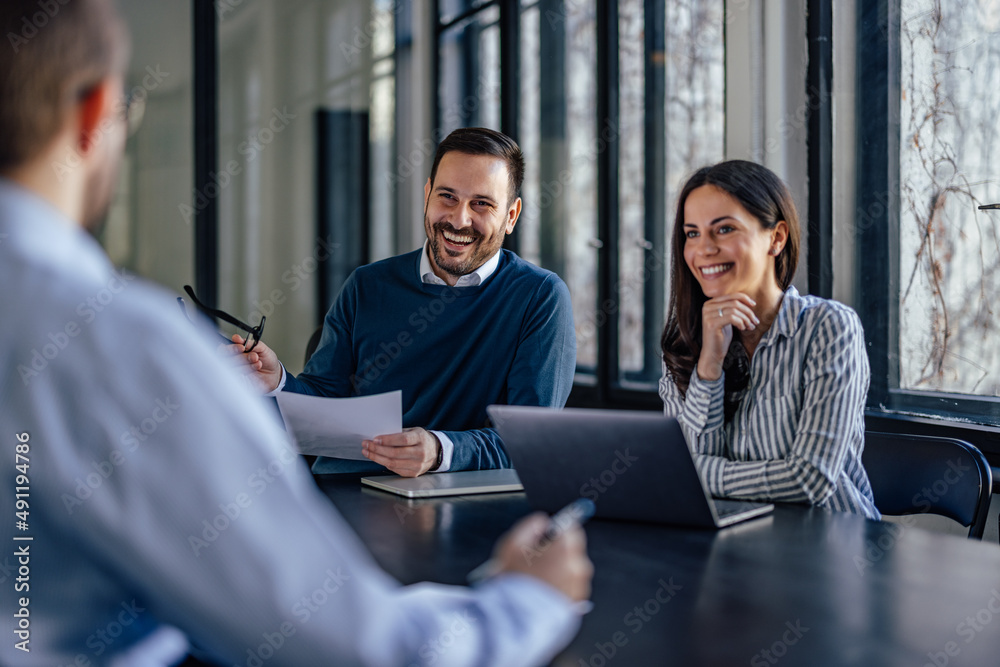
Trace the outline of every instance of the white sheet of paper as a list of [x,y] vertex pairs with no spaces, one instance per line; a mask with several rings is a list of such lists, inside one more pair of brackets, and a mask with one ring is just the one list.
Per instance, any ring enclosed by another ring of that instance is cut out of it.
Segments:
[[346,398],[325,398],[283,391],[278,394],[277,402],[288,432],[296,442],[300,453],[308,455],[318,455],[357,460],[369,460],[361,454],[361,442],[379,435],[394,434],[402,431],[401,390],[376,395]]

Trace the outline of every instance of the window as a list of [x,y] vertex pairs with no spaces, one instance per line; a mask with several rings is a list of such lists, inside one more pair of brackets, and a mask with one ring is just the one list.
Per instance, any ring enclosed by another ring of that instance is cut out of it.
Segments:
[[1000,148],[996,119],[1000,113],[1000,101],[994,93],[1000,82],[1000,44],[995,36],[1000,27],[1000,4],[985,0],[896,0],[859,3],[858,36],[858,203],[855,223],[858,253],[859,307],[870,343],[873,377],[869,403],[878,410],[943,416],[1000,425],[1000,355],[995,295],[1000,287],[1000,210],[979,210],[978,206],[1000,201],[1000,186],[994,176],[993,157]]
[[636,0],[619,1],[619,94],[621,147],[619,165],[619,272],[613,290],[619,301],[618,340],[619,380],[625,386],[648,387],[660,377],[660,337],[666,317],[669,288],[669,243],[678,192],[692,170],[724,159],[725,97],[724,0],[704,0],[689,2],[647,3]]
[[389,0],[344,3],[331,0],[259,1],[225,5],[217,14],[219,42],[219,142],[217,195],[219,207],[218,305],[253,324],[267,316],[264,338],[293,373],[300,371],[306,342],[339,291],[344,279],[357,265],[397,253],[395,134],[395,50],[398,16],[403,7]]
[[131,32],[133,51],[125,82],[128,92],[146,98],[146,108],[141,128],[128,142],[114,201],[101,239],[111,260],[118,265],[179,292],[184,284],[193,283],[194,269],[193,218],[193,97],[192,34],[190,6],[145,0],[120,5]]
[[[441,3],[438,26],[438,128],[445,133],[457,127],[478,124],[511,132],[525,153],[526,165],[522,212],[513,246],[522,257],[558,273],[568,284],[573,300],[578,348],[576,397],[582,402],[651,401],[660,370],[659,338],[664,323],[668,290],[667,247],[675,197],[685,177],[695,168],[724,158],[725,51],[723,38],[724,0],[598,2],[594,0],[509,0],[475,3],[452,0]],[[515,62],[519,78],[516,93],[502,94],[503,68]],[[501,127],[506,106],[513,105],[517,120],[514,129]],[[516,29],[504,29],[503,12],[517,11]],[[517,59],[504,59],[504,49],[517,49]]]
[[[481,126],[499,129],[500,120],[499,43],[499,8],[495,5],[489,5],[468,17],[455,20],[445,19],[439,41],[439,110],[442,135],[460,127]],[[446,2],[443,11],[447,11],[453,3]]]
[[596,136],[596,56],[594,46],[596,23],[596,3],[592,0],[570,3],[539,2],[523,5],[521,12],[521,67],[519,141],[525,156],[526,174],[522,195],[523,207],[516,249],[524,258],[559,274],[571,288],[578,347],[577,364],[582,373],[592,375],[597,365],[597,342],[593,314],[596,301],[597,233],[597,150],[593,147]]

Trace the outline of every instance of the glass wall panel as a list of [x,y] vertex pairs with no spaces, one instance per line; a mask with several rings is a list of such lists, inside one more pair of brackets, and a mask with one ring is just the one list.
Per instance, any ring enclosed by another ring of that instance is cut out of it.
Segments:
[[193,85],[191,12],[189,3],[164,3],[153,0],[137,0],[120,5],[132,34],[132,58],[126,78],[126,87],[132,94],[146,97],[146,109],[141,128],[128,142],[120,176],[121,181],[101,239],[113,263],[177,291],[194,281],[193,221]]
[[[565,222],[565,233],[558,243],[560,253],[565,258],[563,266],[556,263],[549,267],[561,274],[569,287],[572,296],[578,348],[577,363],[579,369],[594,369],[597,363],[596,309],[597,289],[597,159],[604,146],[598,139],[597,112],[596,1],[565,2],[559,10],[566,17],[564,22],[556,21],[551,13],[542,24],[555,31],[561,24],[565,30],[565,131],[565,166],[547,163],[548,169],[542,172],[542,190],[549,193],[555,205],[547,209],[560,214]],[[543,58],[543,72],[549,70]],[[543,102],[542,115],[547,112]]]
[[495,4],[445,29],[439,37],[439,102],[440,128],[443,136],[457,128],[477,126],[500,130],[499,9]]
[[696,168],[723,160],[725,136],[725,75],[724,0],[687,0],[675,2],[643,2],[639,0],[619,0],[619,12],[619,236],[617,242],[620,269],[614,288],[618,295],[619,380],[632,388],[652,387],[661,373],[659,338],[666,318],[669,295],[669,248],[678,192],[686,179]]
[[392,158],[395,103],[392,60],[397,6],[385,0],[345,3],[334,0],[245,0],[220,18],[219,171],[229,182],[219,187],[219,306],[253,323],[267,316],[264,337],[292,373],[302,369],[305,345],[351,269],[375,252],[381,257],[393,253],[394,210],[391,179],[383,177]]
[[[655,150],[646,155],[646,128],[645,69],[646,51],[644,5],[643,0],[619,0],[619,134],[619,273],[617,280],[619,339],[619,369],[622,379],[641,374],[648,354],[655,356],[656,350],[646,350],[644,343],[644,323],[647,315],[652,318],[657,315],[644,312],[644,288],[643,269],[649,241],[645,233],[646,212],[645,189],[647,157],[651,160],[658,154]],[[649,26],[655,31],[659,26]],[[654,371],[659,373],[659,364]]]

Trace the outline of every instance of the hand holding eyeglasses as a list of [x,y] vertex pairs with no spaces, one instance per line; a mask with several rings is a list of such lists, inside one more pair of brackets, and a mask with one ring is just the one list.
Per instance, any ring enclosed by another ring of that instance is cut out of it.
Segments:
[[233,334],[230,344],[222,347],[226,354],[237,361],[239,370],[250,377],[259,390],[263,393],[268,393],[276,389],[281,379],[282,368],[275,352],[265,344],[258,340],[254,346],[247,351],[247,340],[238,334]]
[[[225,341],[221,349],[235,361],[237,369],[252,380],[256,387],[265,394],[277,388],[281,378],[282,369],[275,353],[261,341],[266,318],[262,316],[258,325],[252,326],[222,310],[211,308],[198,299],[191,286],[185,285],[184,290],[201,312],[211,318],[217,318],[246,332],[246,337],[234,333],[231,338],[219,333],[220,338]],[[182,297],[178,297],[178,302],[183,313],[187,316],[187,311]]]

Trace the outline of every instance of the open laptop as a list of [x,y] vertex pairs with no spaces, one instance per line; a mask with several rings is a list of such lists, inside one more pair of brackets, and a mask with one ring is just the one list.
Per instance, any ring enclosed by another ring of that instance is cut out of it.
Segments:
[[492,405],[488,412],[514,465],[529,500],[537,508],[553,512],[580,496],[595,501],[597,517],[633,520],[699,527],[721,527],[771,512],[773,504],[714,499],[706,492],[677,419],[650,412],[548,408]]

